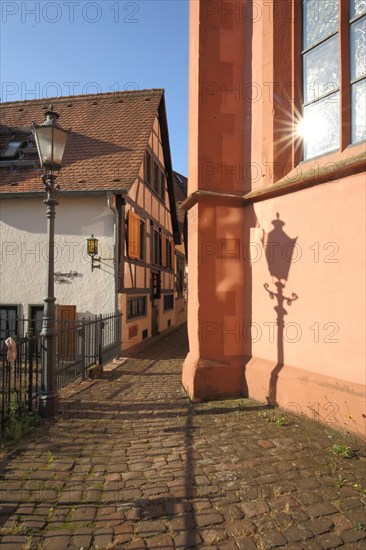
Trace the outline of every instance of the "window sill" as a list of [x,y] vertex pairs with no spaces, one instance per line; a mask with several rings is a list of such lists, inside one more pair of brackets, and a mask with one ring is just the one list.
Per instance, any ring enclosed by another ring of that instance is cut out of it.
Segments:
[[293,192],[320,184],[338,180],[342,178],[360,173],[365,171],[366,149],[366,143],[363,142],[355,144],[351,144],[342,152],[338,151],[307,160],[300,163],[280,180],[273,184],[250,192],[243,197],[248,202],[254,202]]
[[127,318],[127,323],[133,321],[145,318],[147,318],[147,314],[142,314],[144,315],[141,315],[133,317]]

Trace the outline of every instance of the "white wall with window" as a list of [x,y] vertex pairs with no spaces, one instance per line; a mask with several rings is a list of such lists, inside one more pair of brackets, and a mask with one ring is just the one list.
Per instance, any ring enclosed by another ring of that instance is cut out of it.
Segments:
[[[60,191],[59,204],[56,208],[55,233],[55,290],[56,304],[75,305],[77,313],[85,316],[115,311],[114,227],[114,214],[108,206],[106,196],[96,197],[81,196],[75,197],[63,196]],[[45,207],[41,195],[37,198],[1,199],[0,237],[0,281],[0,307],[17,305],[17,314],[28,316],[30,306],[42,304],[46,294],[46,286],[48,251]],[[99,254],[102,258],[100,269],[91,270],[91,260],[86,251],[86,240],[92,233],[99,239]]]

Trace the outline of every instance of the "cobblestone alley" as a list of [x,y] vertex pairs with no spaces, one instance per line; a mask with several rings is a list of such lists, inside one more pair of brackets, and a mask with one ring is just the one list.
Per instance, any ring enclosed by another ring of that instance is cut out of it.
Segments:
[[[1,461],[0,528],[2,550],[39,549],[59,550],[78,549],[168,549],[203,548],[207,550],[246,550],[283,548],[287,550],[366,549],[365,497],[366,493],[365,451],[355,437],[346,441],[344,436],[319,423],[267,408],[251,400],[243,399],[197,404],[191,404],[181,388],[181,366],[187,350],[185,326],[150,343],[136,355],[107,370],[102,379],[78,383],[62,392],[62,417],[54,422],[44,423],[21,441],[3,452]],[[332,452],[332,445],[347,443],[356,454],[348,459]]]

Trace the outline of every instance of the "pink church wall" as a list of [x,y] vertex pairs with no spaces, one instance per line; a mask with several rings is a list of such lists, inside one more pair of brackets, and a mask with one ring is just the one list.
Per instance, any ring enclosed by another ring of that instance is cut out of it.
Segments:
[[[215,0],[191,1],[190,44],[189,196],[186,202],[189,224],[189,276],[188,321],[190,350],[183,367],[183,386],[194,400],[246,395],[264,402],[268,401],[360,433],[365,433],[365,367],[364,363],[365,325],[364,305],[365,227],[364,205],[365,199],[364,144],[350,147],[318,159],[299,164],[298,144],[293,137],[284,146],[277,138],[283,120],[271,97],[256,102],[236,91],[253,82],[265,93],[267,82],[287,83],[298,76],[295,23],[279,46],[274,37],[283,30],[281,19],[264,16],[252,26],[250,0],[219,2]],[[276,280],[270,273],[264,246],[278,214],[284,234],[297,239],[287,278],[281,292],[293,302],[282,301],[283,335],[277,324],[276,299]],[[290,113],[295,110],[297,104],[289,99],[281,108]],[[282,0],[289,10],[295,5],[289,0]]]

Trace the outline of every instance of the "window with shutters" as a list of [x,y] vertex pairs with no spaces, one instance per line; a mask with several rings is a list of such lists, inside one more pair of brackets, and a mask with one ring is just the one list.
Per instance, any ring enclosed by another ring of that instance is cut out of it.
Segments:
[[135,259],[140,259],[140,219],[139,215],[129,210],[128,215],[128,229],[127,233],[128,237],[128,257]]

